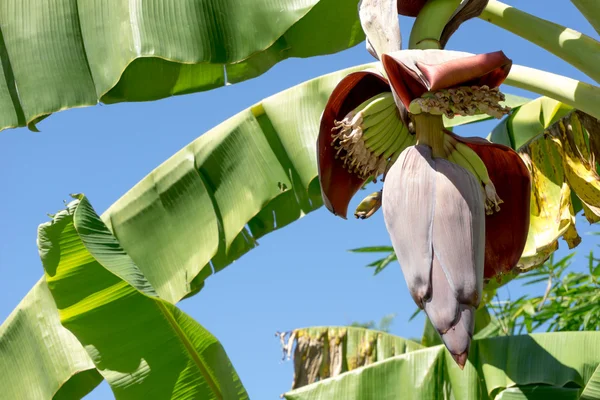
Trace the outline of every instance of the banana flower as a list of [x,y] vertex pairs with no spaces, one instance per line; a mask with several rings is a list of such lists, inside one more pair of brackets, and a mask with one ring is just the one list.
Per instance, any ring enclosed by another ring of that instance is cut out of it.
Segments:
[[518,154],[508,147],[491,143],[483,138],[464,138],[444,129],[442,116],[487,114],[500,118],[510,110],[500,104],[505,97],[497,88],[508,75],[512,62],[501,52],[478,55],[444,50],[406,50],[379,54],[385,75],[375,71],[355,72],[344,78],[333,91],[322,116],[317,144],[319,176],[324,203],[331,212],[346,219],[349,201],[365,183],[384,175],[383,196],[369,196],[366,209],[357,211],[357,217],[370,216],[382,202],[385,222],[413,299],[425,311],[459,366],[464,367],[474,327],[474,312],[481,299],[484,281],[513,270],[522,254],[529,226],[530,188],[529,172]]

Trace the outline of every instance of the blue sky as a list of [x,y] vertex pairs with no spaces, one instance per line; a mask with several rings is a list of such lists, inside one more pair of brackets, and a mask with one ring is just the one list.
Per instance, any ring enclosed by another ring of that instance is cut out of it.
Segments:
[[[263,98],[311,78],[372,60],[362,45],[331,56],[283,61],[259,78],[208,92],[176,97],[154,102],[92,107],[57,113],[40,124],[41,134],[22,129],[0,132],[0,180],[3,189],[0,204],[3,214],[0,238],[0,320],[4,320],[43,273],[35,242],[37,225],[47,220],[46,214],[60,210],[69,193],[85,192],[99,214],[153,169],[182,147],[215,125]],[[368,221],[342,220],[321,209],[295,223],[262,239],[259,247],[207,281],[202,293],[179,304],[181,308],[206,327],[221,340],[251,397],[255,399],[275,399],[291,386],[292,362],[283,363],[275,331],[318,325],[342,325],[357,321],[378,320],[389,313],[397,314],[391,333],[407,337],[420,337],[423,317],[407,323],[415,308],[397,264],[392,265],[375,278],[365,266],[374,257],[347,253],[347,249],[371,245],[386,245],[390,243],[380,212]],[[546,70],[590,82],[589,78],[561,60],[525,41],[480,20],[464,24],[450,41],[447,48],[480,53],[502,49],[516,63]],[[562,0],[511,0],[510,4],[598,38],[595,33],[570,2]],[[579,267],[585,264],[585,256],[596,244],[597,238],[585,234],[595,229],[581,219],[577,226],[584,240],[574,261]],[[462,128],[460,134],[487,136],[495,121]],[[111,399],[112,394],[107,384],[102,384],[88,399]],[[411,19],[401,18],[402,32],[407,43]],[[513,298],[525,291],[513,285],[510,289]],[[505,87],[504,92],[525,95],[523,91]],[[569,253],[562,242],[559,257]]]

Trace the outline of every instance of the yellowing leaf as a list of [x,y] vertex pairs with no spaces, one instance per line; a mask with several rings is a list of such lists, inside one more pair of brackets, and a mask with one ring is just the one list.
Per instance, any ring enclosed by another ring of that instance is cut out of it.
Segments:
[[[591,223],[600,221],[600,177],[596,170],[596,161],[599,149],[595,142],[595,135],[600,134],[600,122],[593,118],[579,111],[573,111],[548,127],[539,135],[530,140],[518,150],[531,172],[532,180],[531,215],[530,230],[526,246],[518,268],[527,270],[543,263],[558,247],[558,239],[562,236],[570,248],[576,247],[581,241],[575,227],[575,212],[572,202],[572,194],[576,195],[581,201],[586,218]],[[540,120],[548,122],[554,121],[556,116],[561,114],[563,107],[559,104],[552,106],[550,102],[542,102],[538,108],[522,107],[516,114],[524,113],[533,114],[537,109],[541,113]],[[529,114],[526,118],[513,118],[513,121],[532,121],[533,117]],[[524,124],[524,130],[530,129],[530,124]],[[520,128],[513,124],[512,130]]]
[[291,389],[296,389],[326,378],[338,376],[344,372],[349,371],[422,348],[424,347],[415,342],[379,331],[355,327],[314,327],[303,329],[297,329],[290,333],[286,344],[285,333],[281,337],[284,350],[289,356],[294,345],[294,380]]

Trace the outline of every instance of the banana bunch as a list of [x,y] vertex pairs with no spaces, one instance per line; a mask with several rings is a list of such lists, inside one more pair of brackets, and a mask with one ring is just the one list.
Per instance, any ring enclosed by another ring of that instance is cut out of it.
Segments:
[[389,162],[395,161],[402,151],[410,145],[414,144],[415,140],[401,121],[393,96],[391,92],[384,92],[369,99],[347,114],[342,121],[335,121],[332,137],[332,144],[337,151],[335,156],[344,161],[344,166],[351,172],[356,174],[365,179],[371,177],[375,178],[384,172]]
[[476,177],[480,182],[485,195],[485,209],[487,216],[500,211],[500,206],[503,202],[497,194],[493,183],[490,178],[486,167],[484,163],[474,150],[465,144],[460,142],[448,134],[444,134],[444,149],[447,155],[448,160],[464,168]]

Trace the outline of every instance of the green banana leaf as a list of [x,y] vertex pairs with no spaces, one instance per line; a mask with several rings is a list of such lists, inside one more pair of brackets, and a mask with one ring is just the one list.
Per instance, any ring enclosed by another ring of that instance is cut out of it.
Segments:
[[38,244],[48,286],[56,303],[61,324],[71,331],[83,345],[98,370],[111,386],[116,398],[229,399],[244,399],[248,397],[222,346],[208,331],[172,304],[159,298],[156,292],[99,217],[83,195],[78,195],[66,208],[55,215],[51,221],[41,225],[38,231]]
[[529,101],[513,111],[509,116],[497,125],[487,138],[493,142],[506,145],[511,147],[516,150],[520,148],[529,141],[543,133],[548,128],[574,109],[570,106],[548,97],[541,97]]
[[365,39],[356,13],[358,0],[255,0],[251,4],[230,0],[192,0],[174,1],[156,0],[134,1],[104,0],[52,0],[40,2],[24,2],[20,0],[4,0],[0,7],[0,129],[28,125],[35,130],[35,123],[53,112],[69,108],[93,105],[98,102],[147,101],[174,95],[206,90],[258,76],[280,61],[290,57],[306,57],[332,53],[351,47]]
[[[231,118],[198,138],[153,171],[105,212],[102,219],[161,299],[174,303],[200,291],[205,279],[223,269],[257,245],[257,240],[268,233],[283,227],[320,207],[322,203],[317,175],[315,145],[321,113],[333,88],[348,73],[374,66],[368,64],[316,78],[268,98]],[[35,337],[40,341],[45,335],[63,339],[55,307],[47,306],[55,310],[46,315],[30,311],[31,324],[23,324],[13,317],[4,322],[0,330],[0,347],[4,352],[18,355],[20,350],[13,347],[12,336]],[[67,359],[65,365],[55,371],[55,378],[47,378],[48,393],[55,393],[63,386],[74,385],[82,366]],[[38,302],[36,291],[32,290],[13,314],[23,313],[27,304]],[[72,341],[63,341],[62,346],[67,353],[81,354],[82,346]],[[21,384],[0,373],[0,387],[13,387]],[[31,366],[26,359],[14,356],[12,362],[25,370]],[[41,374],[53,365],[42,360],[35,368]],[[508,97],[507,103],[513,106],[522,102],[522,98]]]
[[570,0],[579,10],[594,28],[600,35],[600,3],[596,0]]
[[470,352],[469,361],[462,372],[442,345],[386,357],[381,361],[292,390],[284,395],[289,400],[379,399],[383,400],[403,398],[418,399],[548,399],[599,399],[600,357],[600,332],[563,332],[557,333],[502,337],[474,340]]
[[[298,219],[321,205],[314,147],[321,113],[330,93],[341,78],[351,71],[372,66],[368,65],[324,76],[297,86],[272,97],[240,113],[197,139],[148,175],[104,214],[103,220],[161,298],[173,303],[200,290],[206,277],[221,270],[255,246],[257,239]],[[53,369],[45,380],[47,398],[64,386],[77,386],[78,372],[93,368],[92,362],[66,358],[61,368],[55,368],[52,352],[32,365],[28,356],[21,356],[21,343],[12,339],[32,337],[31,341],[42,342],[46,336],[56,341],[54,348],[62,348],[66,354],[77,354],[86,360],[83,348],[60,324],[54,303],[49,294],[41,300],[35,287],[0,328],[0,348],[7,357],[0,358],[0,364],[21,371],[31,370],[31,379]],[[10,374],[0,374],[0,386],[20,394],[30,380],[17,380]],[[42,300],[49,310],[46,314],[38,312]],[[91,390],[98,379],[81,389],[82,393]],[[25,324],[17,316],[27,314],[31,321]],[[44,280],[38,286],[47,287]]]
[[61,325],[57,309],[45,279],[43,277],[34,287],[0,327],[0,362],[2,397],[10,399],[81,399],[102,381],[102,377],[98,372],[85,350],[75,336]]

